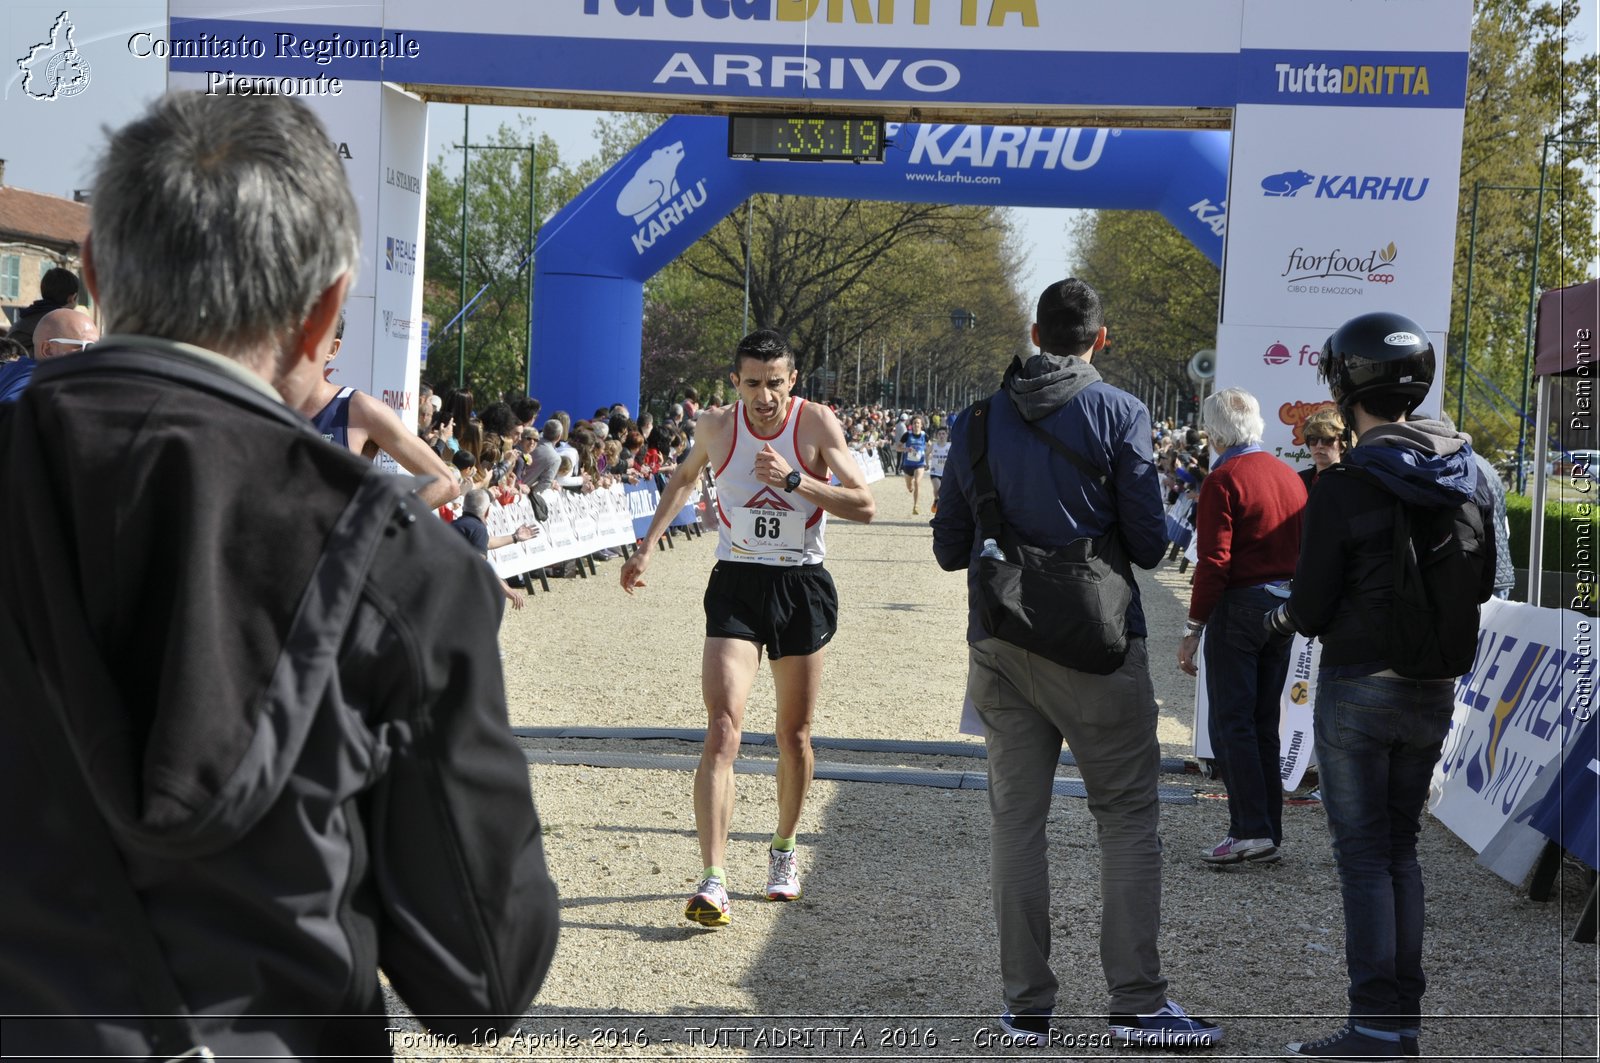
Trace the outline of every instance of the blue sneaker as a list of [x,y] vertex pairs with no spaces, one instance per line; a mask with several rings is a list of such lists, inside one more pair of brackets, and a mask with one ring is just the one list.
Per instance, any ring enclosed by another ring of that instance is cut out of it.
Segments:
[[1169,999],[1161,1009],[1151,1014],[1112,1015],[1109,1020],[1109,1030],[1122,1047],[1166,1049],[1210,1048],[1221,1043],[1223,1034],[1221,1026],[1207,1019],[1189,1015],[1179,1004]]
[[1008,1009],[998,1020],[1000,1027],[1016,1046],[1042,1047],[1050,1044],[1051,1022],[1051,1015],[1015,1015]]
[[1290,1056],[1327,1061],[1386,1061],[1390,1063],[1401,1063],[1404,1047],[1400,1041],[1388,1041],[1362,1033],[1347,1025],[1328,1036],[1315,1041],[1290,1043],[1285,1047]]

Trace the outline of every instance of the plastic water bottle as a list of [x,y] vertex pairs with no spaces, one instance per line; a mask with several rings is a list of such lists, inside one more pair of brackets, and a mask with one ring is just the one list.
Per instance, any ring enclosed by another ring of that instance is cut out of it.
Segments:
[[987,558],[1004,560],[1005,556],[994,538],[989,538],[984,540],[980,554],[981,557]]

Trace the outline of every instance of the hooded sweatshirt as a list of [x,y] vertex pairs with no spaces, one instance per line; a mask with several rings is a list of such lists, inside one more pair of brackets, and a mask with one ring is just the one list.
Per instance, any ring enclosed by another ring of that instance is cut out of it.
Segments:
[[[1158,473],[1152,460],[1150,419],[1145,406],[1131,395],[1104,382],[1091,364],[1078,357],[1040,353],[1023,362],[1014,359],[990,405],[986,461],[995,482],[1001,519],[1014,539],[1040,547],[1063,547],[1078,539],[1117,533],[1129,559],[1141,568],[1154,568],[1167,549]],[[975,493],[968,433],[975,420],[963,412],[953,433],[933,527],[935,556],[943,569],[969,569],[969,643],[987,638],[976,604],[975,560],[986,536],[979,527],[973,505]],[[1030,423],[1058,439],[1106,475],[1101,481],[1090,477],[1032,430]],[[1130,636],[1148,634],[1136,582],[1126,620]]]
[[[1392,601],[1394,499],[1424,510],[1477,504],[1484,511],[1484,528],[1492,528],[1493,498],[1477,469],[1469,439],[1439,421],[1420,420],[1381,425],[1366,432],[1338,465],[1332,466],[1312,487],[1304,517],[1301,552],[1288,608],[1298,631],[1322,639],[1321,666],[1342,675],[1368,675],[1385,670],[1383,625],[1372,622]],[[1494,568],[1492,557],[1485,567],[1481,601],[1492,591]],[[1364,470],[1379,482],[1348,473],[1349,468]]]

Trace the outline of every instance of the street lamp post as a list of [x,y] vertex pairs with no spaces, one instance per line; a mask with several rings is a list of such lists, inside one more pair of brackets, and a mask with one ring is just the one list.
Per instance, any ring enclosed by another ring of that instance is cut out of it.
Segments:
[[1480,180],[1474,183],[1474,193],[1469,224],[1469,245],[1464,306],[1464,329],[1460,361],[1458,388],[1458,410],[1456,422],[1459,429],[1466,431],[1465,410],[1466,379],[1468,372],[1468,356],[1470,345],[1476,227],[1479,199],[1482,190],[1538,191],[1538,186],[1489,185]]
[[[524,145],[472,144],[466,139],[463,144],[456,146],[463,149],[463,202],[462,273],[461,303],[465,307],[465,290],[466,200],[467,193],[466,172],[466,161],[470,154],[470,149],[524,151],[529,154],[528,181],[529,185],[528,208],[528,255],[525,261],[528,276],[524,355],[521,377],[526,382],[532,351],[532,325],[534,301],[534,256],[538,229],[536,203],[536,168],[537,144]],[[463,317],[459,330],[461,357],[460,377],[464,377],[465,318]]]

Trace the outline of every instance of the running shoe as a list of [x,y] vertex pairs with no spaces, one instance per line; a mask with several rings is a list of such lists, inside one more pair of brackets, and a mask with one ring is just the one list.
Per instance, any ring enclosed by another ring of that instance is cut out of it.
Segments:
[[795,850],[782,851],[769,849],[769,869],[765,895],[768,900],[785,901],[798,899],[802,894],[798,871],[797,855]]
[[685,919],[710,927],[727,926],[730,921],[730,903],[723,881],[714,877],[708,877],[700,882],[685,908]]
[[1203,861],[1214,864],[1224,864],[1244,862],[1267,863],[1277,861],[1281,855],[1276,844],[1269,838],[1235,839],[1231,836],[1214,846],[1201,851],[1200,856]]
[[1122,1047],[1175,1050],[1180,1049],[1209,1048],[1221,1043],[1223,1032],[1221,1025],[1197,1016],[1191,1016],[1176,1002],[1169,999],[1154,1014],[1112,1015],[1109,1019],[1109,1030]]

